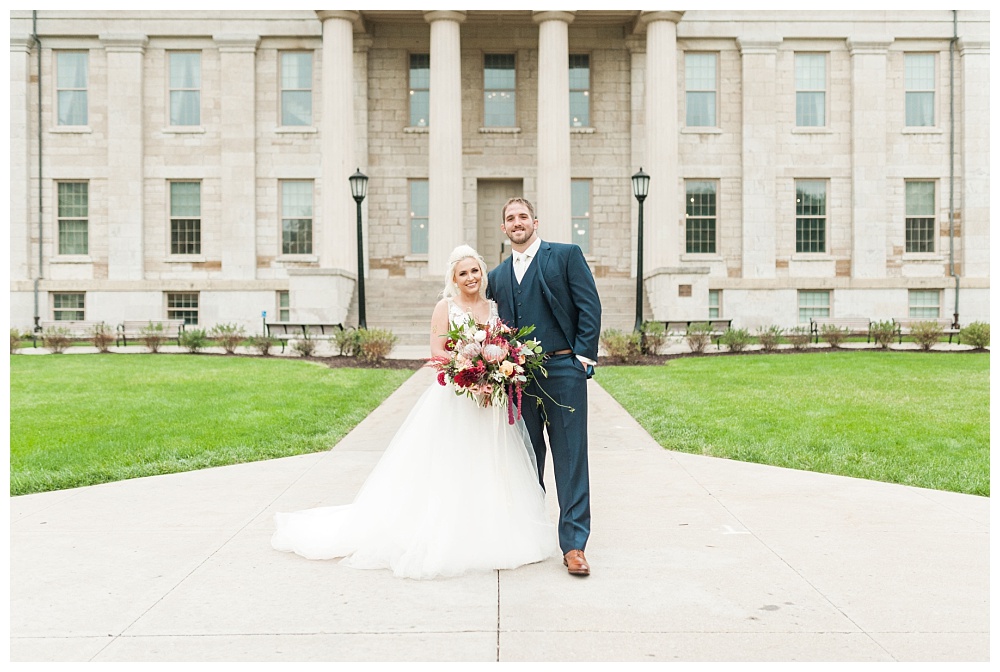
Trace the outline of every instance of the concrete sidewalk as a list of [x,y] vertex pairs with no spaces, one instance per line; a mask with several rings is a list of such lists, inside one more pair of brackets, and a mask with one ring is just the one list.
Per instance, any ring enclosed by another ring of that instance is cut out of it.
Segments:
[[[663,451],[597,383],[591,385],[590,414],[593,532],[587,552],[594,574],[585,580],[568,576],[558,558],[510,571],[474,573],[457,578],[424,582],[396,579],[388,571],[361,571],[271,550],[272,513],[351,501],[432,372],[420,370],[332,450],[323,453],[11,498],[11,661],[989,661],[989,499]],[[548,499],[554,517],[553,486]]]

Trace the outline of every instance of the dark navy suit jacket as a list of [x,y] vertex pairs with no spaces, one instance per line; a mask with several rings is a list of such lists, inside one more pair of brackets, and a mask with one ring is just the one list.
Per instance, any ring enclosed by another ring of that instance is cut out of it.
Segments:
[[[537,272],[542,295],[574,353],[597,362],[601,317],[601,305],[595,282],[581,249],[576,244],[551,243],[543,240],[536,256],[531,262]],[[512,261],[512,255],[489,273],[488,296],[497,302],[500,318],[509,325],[515,326]]]

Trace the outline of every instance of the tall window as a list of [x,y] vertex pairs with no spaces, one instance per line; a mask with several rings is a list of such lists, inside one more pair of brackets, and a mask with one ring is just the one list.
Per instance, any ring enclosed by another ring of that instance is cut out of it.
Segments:
[[290,318],[290,296],[289,291],[286,290],[277,292],[278,314],[278,322],[288,322]]
[[89,185],[85,182],[61,182],[57,184],[58,238],[58,255],[85,255],[89,253],[89,222],[88,218],[89,208]]
[[589,54],[569,54],[569,93],[570,127],[590,127],[590,75]]
[[282,254],[312,254],[313,212],[313,181],[283,181],[281,185],[282,213]]
[[583,179],[571,180],[571,192],[572,242],[578,245],[584,253],[591,253],[591,180]]
[[197,325],[199,318],[199,292],[185,292],[181,293],[167,293],[167,319],[183,319],[185,325]]
[[686,180],[686,253],[716,253],[716,203],[717,187],[715,181]]
[[798,319],[799,323],[808,323],[811,318],[830,317],[830,291],[800,290],[798,293],[798,311],[799,315]]
[[200,117],[201,91],[201,54],[197,52],[170,52],[169,57],[169,79],[170,125],[175,126],[199,125],[201,121]]
[[283,52],[281,56],[281,124],[285,126],[312,126],[312,60],[313,54],[309,52]]
[[821,180],[796,180],[796,253],[823,253],[827,250],[825,246],[826,234],[826,182]]
[[907,181],[905,187],[905,208],[906,212],[905,227],[905,252],[934,252],[935,214],[935,183],[931,181]]
[[170,182],[170,208],[171,254],[176,255],[201,254],[201,213],[200,209],[201,201],[201,182]]
[[718,319],[721,314],[721,296],[722,290],[709,290],[709,319]]
[[934,126],[935,67],[935,54],[904,54],[905,70],[905,87],[906,127]]
[[52,293],[53,319],[57,321],[83,321],[85,318],[85,293]]
[[516,125],[516,83],[515,56],[511,54],[485,54],[484,59],[484,127],[512,127]]
[[422,179],[409,180],[410,218],[410,254],[427,254],[429,238],[429,201],[428,180]]
[[826,103],[826,54],[795,53],[796,119],[796,126],[805,127],[821,127],[826,125],[825,117]]
[[914,318],[940,318],[940,300],[941,294],[939,290],[909,290],[908,294],[909,306],[909,317]]
[[56,55],[57,125],[81,126],[88,124],[88,52],[58,51]]
[[414,127],[427,127],[429,122],[430,54],[410,54],[409,86],[410,108],[409,126]]
[[696,53],[685,53],[686,95],[686,125],[690,127],[717,127],[716,115],[717,68],[717,55],[713,53],[708,54]]

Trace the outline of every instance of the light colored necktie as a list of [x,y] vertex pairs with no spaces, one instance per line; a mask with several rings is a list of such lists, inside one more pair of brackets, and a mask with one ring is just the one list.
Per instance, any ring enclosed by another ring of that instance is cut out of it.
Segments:
[[516,280],[520,283],[524,275],[526,264],[526,256],[522,254],[516,254],[514,258],[514,269]]

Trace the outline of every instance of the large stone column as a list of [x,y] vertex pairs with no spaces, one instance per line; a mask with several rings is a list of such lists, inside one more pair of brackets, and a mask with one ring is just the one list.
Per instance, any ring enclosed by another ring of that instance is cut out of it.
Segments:
[[107,54],[107,84],[108,176],[107,187],[108,237],[108,279],[113,280],[142,280],[144,272],[144,206],[143,190],[144,178],[143,111],[143,66],[144,52],[148,39],[145,35],[131,34],[108,34],[99,36]]
[[[26,280],[30,278],[32,269],[30,233],[32,205],[31,200],[31,131],[36,125],[30,117],[30,93],[31,50],[35,40],[28,35],[10,35],[10,211],[10,280]],[[21,323],[27,316],[18,314]],[[13,325],[15,317],[12,313],[11,318]]]
[[763,158],[772,155],[776,144],[776,68],[777,50],[781,43],[781,38],[740,37],[736,40],[742,56],[743,116],[742,149],[743,247],[742,274],[744,278],[775,278],[776,239],[776,169],[773,161]]
[[[990,265],[990,83],[989,42],[984,40],[959,39],[958,50],[961,60],[955,67],[961,81],[961,104],[962,124],[960,134],[962,145],[956,148],[961,157],[962,186],[956,185],[956,192],[960,191],[961,201],[956,194],[955,206],[961,217],[956,217],[956,230],[961,232],[961,242],[964,262],[956,255],[956,273],[964,278],[985,279],[988,285]],[[938,211],[946,211],[949,203],[943,202],[938,205]]]
[[233,279],[254,279],[256,272],[256,177],[255,138],[256,134],[255,111],[255,54],[260,38],[255,35],[215,35],[214,39],[219,48],[221,67],[221,190],[222,202],[220,228],[222,240],[226,241],[222,249],[222,276]]
[[356,205],[351,195],[348,179],[360,166],[367,173],[367,168],[358,165],[355,154],[353,22],[359,17],[357,11],[321,10],[316,13],[322,24],[323,41],[321,94],[322,102],[320,137],[322,160],[321,215],[318,219],[319,235],[316,241],[320,267],[342,269],[356,273],[357,259]]
[[886,228],[889,217],[885,196],[888,192],[888,183],[884,166],[887,153],[887,57],[892,38],[848,38],[847,45],[851,56],[852,74],[852,144],[852,277],[873,278],[886,277]]
[[452,250],[463,242],[462,211],[463,180],[461,58],[460,25],[467,15],[460,11],[430,11],[423,14],[430,27],[430,61],[429,144],[428,188],[429,192],[428,272],[430,276],[442,276],[446,273],[447,260]]
[[541,236],[547,240],[559,242],[572,242],[572,220],[570,178],[569,71],[568,26],[574,19],[575,12],[559,11],[538,11],[533,14],[534,21],[539,24],[537,175],[536,213],[542,224]]

